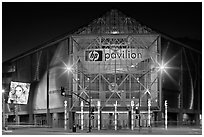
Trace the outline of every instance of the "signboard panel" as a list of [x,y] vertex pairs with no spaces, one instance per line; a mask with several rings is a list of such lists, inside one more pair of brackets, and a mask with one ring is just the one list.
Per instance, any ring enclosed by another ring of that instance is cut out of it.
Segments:
[[27,104],[28,100],[29,93],[30,89],[30,83],[14,82],[11,81],[10,88],[9,96],[8,101],[8,103],[21,104]]
[[93,49],[85,50],[85,61],[92,61],[94,62],[101,61],[105,62],[109,60],[135,60],[133,61],[137,60],[139,61],[143,59],[143,57],[145,57],[146,53],[145,55],[145,50],[143,49],[132,49],[128,48],[130,49],[114,49],[116,50],[110,49]]
[[84,70],[81,71],[85,71],[88,73],[113,73],[115,72],[120,73],[129,72],[129,67],[132,65],[136,65],[146,60],[150,59],[157,60],[158,53],[158,42],[157,40],[158,36],[156,35],[147,36],[137,35],[126,36],[121,35],[119,36],[107,36],[97,37],[81,36],[73,37],[73,47],[75,55],[75,61],[80,58],[80,62],[84,69]]

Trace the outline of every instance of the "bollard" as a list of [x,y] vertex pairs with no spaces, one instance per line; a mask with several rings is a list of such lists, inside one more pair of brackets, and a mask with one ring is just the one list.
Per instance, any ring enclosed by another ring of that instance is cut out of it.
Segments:
[[73,125],[73,132],[76,132],[76,127],[77,126]]

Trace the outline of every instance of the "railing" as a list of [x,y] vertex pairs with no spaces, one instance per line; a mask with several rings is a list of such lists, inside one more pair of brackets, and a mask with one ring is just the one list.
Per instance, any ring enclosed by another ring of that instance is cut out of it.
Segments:
[[[167,123],[168,127],[187,127],[196,126],[200,126],[195,123],[197,122],[189,121],[185,121],[181,122],[177,121],[168,121],[168,125]],[[154,127],[160,127],[164,126],[164,121],[153,121],[152,123],[151,121],[151,126]]]
[[47,123],[46,120],[43,120],[43,121],[39,123],[35,123],[21,122],[18,123],[14,122],[7,122],[7,126],[10,128],[18,128],[25,127],[23,128],[28,127],[47,127]]

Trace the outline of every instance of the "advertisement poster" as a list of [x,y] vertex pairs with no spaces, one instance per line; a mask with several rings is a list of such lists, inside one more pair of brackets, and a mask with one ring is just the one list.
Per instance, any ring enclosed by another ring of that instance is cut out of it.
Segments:
[[12,82],[11,80],[10,89],[8,101],[8,103],[21,104],[27,104],[28,100],[29,93],[30,89],[30,83],[13,82]]

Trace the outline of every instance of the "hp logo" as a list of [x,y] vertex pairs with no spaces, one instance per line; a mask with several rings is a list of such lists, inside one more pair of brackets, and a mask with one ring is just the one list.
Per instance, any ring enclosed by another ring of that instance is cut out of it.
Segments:
[[91,51],[89,54],[89,58],[91,61],[95,61],[98,60],[99,56],[99,53],[95,51]]
[[86,51],[85,60],[88,61],[102,61],[102,51],[100,50],[88,50],[90,51]]

